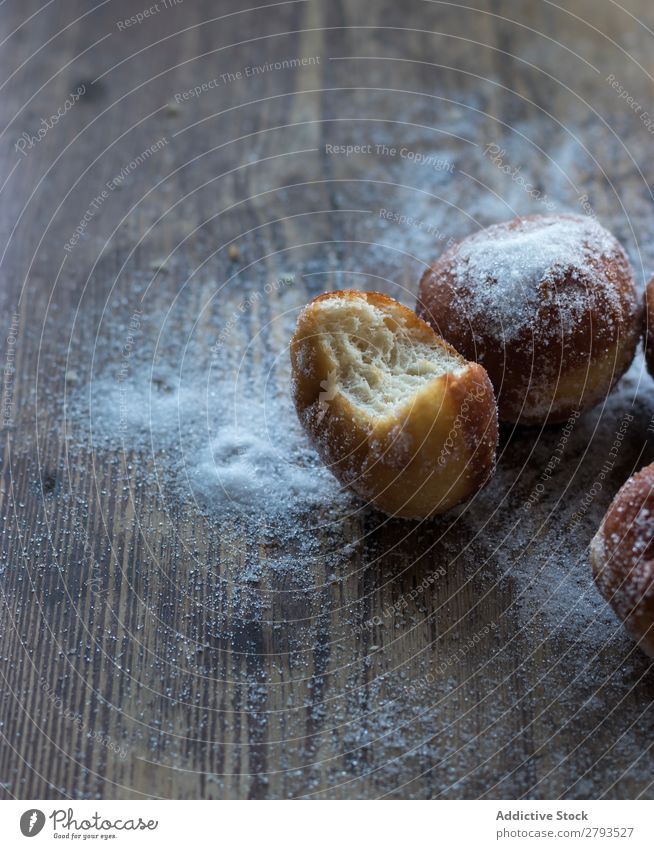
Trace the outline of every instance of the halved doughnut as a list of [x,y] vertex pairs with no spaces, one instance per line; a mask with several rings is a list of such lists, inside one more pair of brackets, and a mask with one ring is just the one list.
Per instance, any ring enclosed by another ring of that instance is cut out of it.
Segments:
[[439,514],[468,499],[483,486],[493,473],[497,440],[497,408],[490,380],[484,368],[463,358],[411,310],[383,294],[349,290],[324,294],[311,301],[300,314],[291,346],[294,398],[300,420],[324,462],[341,483],[390,516],[421,518]]

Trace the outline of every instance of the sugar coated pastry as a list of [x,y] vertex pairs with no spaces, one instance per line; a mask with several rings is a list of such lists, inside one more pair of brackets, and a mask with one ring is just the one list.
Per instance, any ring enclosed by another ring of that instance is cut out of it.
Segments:
[[327,466],[343,484],[387,514],[407,518],[423,518],[443,512],[471,497],[490,477],[494,469],[497,435],[497,410],[492,386],[484,368],[463,358],[411,310],[383,294],[352,291],[322,294],[302,309],[291,345],[294,399],[301,423]]
[[627,631],[648,655],[654,658],[654,463],[630,478],[619,491],[609,508],[591,544],[591,562],[595,581],[600,591],[623,622]]
[[479,231],[451,247],[422,275],[416,312],[468,359],[484,365],[496,390],[500,420],[530,424],[565,421],[570,415],[601,402],[630,364],[640,337],[641,309],[627,256],[616,239],[591,216],[551,215],[520,218]]

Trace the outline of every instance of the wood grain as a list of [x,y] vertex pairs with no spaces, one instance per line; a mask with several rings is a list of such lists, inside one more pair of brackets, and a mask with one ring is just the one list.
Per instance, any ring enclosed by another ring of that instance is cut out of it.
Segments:
[[[654,410],[654,385],[639,367],[605,406],[578,420],[564,441],[563,460],[530,510],[525,506],[564,435],[563,429],[503,431],[499,475],[468,510],[426,524],[390,522],[363,508],[345,514],[334,528],[318,523],[282,546],[270,527],[253,541],[232,523],[175,497],[160,472],[168,461],[127,436],[124,451],[89,436],[79,403],[92,379],[119,371],[132,318],[140,324],[127,370],[149,366],[154,351],[183,356],[185,340],[209,368],[211,346],[242,300],[291,271],[296,281],[251,301],[232,331],[255,386],[285,387],[287,365],[277,361],[296,310],[317,292],[340,286],[381,289],[412,305],[421,269],[453,238],[518,213],[590,207],[628,248],[640,286],[654,267],[650,133],[642,116],[652,99],[652,10],[646,0],[555,2],[287,2],[249,12],[234,2],[183,1],[127,28],[116,25],[136,12],[134,3],[112,1],[92,7],[80,0],[43,7],[31,0],[2,5],[1,278],[4,329],[5,402],[2,461],[0,781],[4,798],[348,798],[652,798],[654,680],[648,661],[632,646],[590,584],[586,547],[610,499],[633,469],[654,458],[646,433]],[[633,416],[612,468],[581,517],[574,518],[609,452],[627,411]],[[81,84],[85,95],[23,155],[15,147],[23,132],[33,135]],[[127,167],[127,177],[98,204],[73,250],[65,248],[92,202]],[[318,56],[319,62],[246,76],[247,66]],[[221,84],[177,103],[175,96],[216,78]],[[372,145],[373,152],[344,156],[329,146]],[[636,111],[607,79],[611,75],[643,107]],[[129,164],[162,138],[161,148],[132,168]],[[297,560],[297,570],[274,568],[281,555]],[[213,367],[234,368],[227,352]]]

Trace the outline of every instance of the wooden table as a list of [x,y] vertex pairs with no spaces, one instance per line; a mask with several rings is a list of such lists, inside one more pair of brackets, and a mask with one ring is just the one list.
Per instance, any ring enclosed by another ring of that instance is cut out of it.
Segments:
[[[337,286],[381,289],[412,305],[421,271],[449,240],[517,214],[554,209],[596,214],[627,246],[640,287],[653,269],[652,155],[654,11],[646,0],[423,2],[292,0],[246,12],[233,0],[160,2],[139,18],[135,2],[8,3],[0,9],[2,99],[1,190],[3,366],[0,779],[4,798],[353,798],[653,797],[654,678],[648,660],[632,645],[590,582],[586,547],[611,498],[633,470],[654,458],[647,432],[654,410],[654,385],[638,363],[607,403],[564,428],[503,430],[498,474],[469,507],[430,523],[392,522],[356,505],[331,524],[298,519],[297,538],[280,537],[265,515],[251,538],[230,518],[182,498],[175,482],[178,436],[165,451],[130,423],[117,439],[110,406],[89,416],[89,399],[154,367],[149,386],[157,398],[172,390],[157,368],[229,377],[238,361],[256,389],[287,394],[286,344],[296,310],[314,294]],[[215,342],[230,321],[230,340],[223,349]]]

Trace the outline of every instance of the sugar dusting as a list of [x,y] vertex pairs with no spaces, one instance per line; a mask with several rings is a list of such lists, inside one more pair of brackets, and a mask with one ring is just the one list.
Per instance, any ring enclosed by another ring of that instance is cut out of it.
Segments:
[[[457,287],[459,307],[473,322],[483,320],[485,325],[500,338],[510,340],[527,331],[538,332],[540,310],[543,304],[555,303],[560,322],[568,335],[587,316],[589,309],[597,307],[597,295],[602,294],[620,310],[619,300],[607,278],[598,269],[599,261],[612,259],[621,249],[614,238],[592,218],[579,216],[544,216],[534,219],[524,219],[519,229],[512,229],[504,224],[492,226],[465,239],[454,252],[452,262],[448,266]],[[560,286],[560,280],[567,277],[567,286]]]
[[[185,340],[171,315],[142,313],[140,334],[126,369],[120,369],[125,327],[118,311],[108,323],[96,354],[99,364],[89,384],[74,386],[67,407],[69,437],[77,452],[92,451],[138,503],[156,501],[158,513],[181,516],[173,521],[189,525],[185,546],[200,575],[208,568],[218,577],[211,631],[228,638],[235,610],[244,624],[270,615],[268,600],[276,580],[283,581],[284,592],[297,593],[303,605],[305,591],[346,569],[357,538],[340,526],[356,505],[322,464],[301,429],[291,400],[288,344],[303,295],[289,295],[280,314],[273,319],[270,347],[255,347],[243,329],[249,316],[241,317],[230,336],[211,349],[224,323],[218,323],[198,339]],[[289,641],[298,648],[311,643],[307,627],[296,627]],[[219,542],[220,568],[206,561],[201,552]],[[182,584],[179,591],[196,595],[195,586]]]
[[289,395],[273,393],[258,395],[253,385],[214,373],[209,382],[203,373],[186,374],[184,383],[173,368],[159,368],[154,379],[146,370],[127,384],[118,385],[112,375],[98,378],[91,387],[92,435],[95,445],[121,447],[131,451],[150,442],[152,450],[169,454],[177,482],[187,481],[192,493],[206,510],[225,516],[266,519],[303,513],[338,498],[338,489],[332,477],[320,463],[300,432]]

